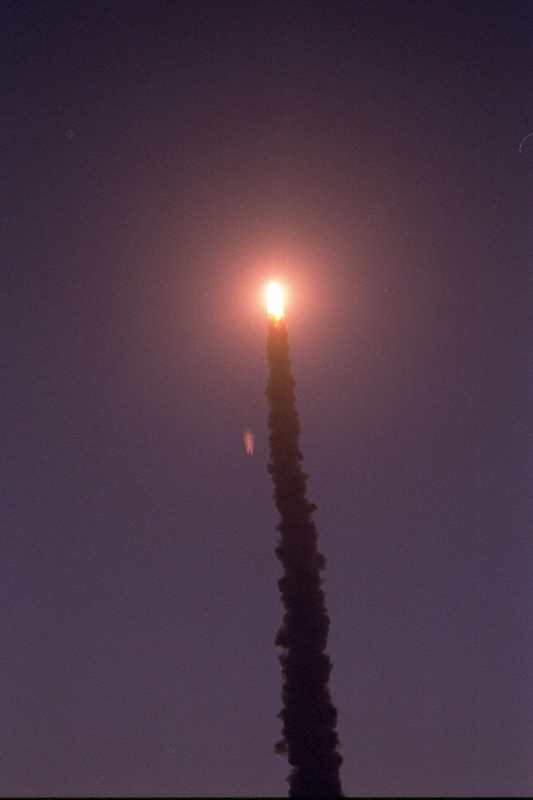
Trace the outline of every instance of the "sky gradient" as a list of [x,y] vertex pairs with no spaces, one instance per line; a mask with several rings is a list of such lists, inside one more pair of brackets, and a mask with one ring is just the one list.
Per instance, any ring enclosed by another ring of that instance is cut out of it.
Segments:
[[[531,796],[533,789],[532,339],[533,165],[533,132],[533,5],[529,2],[406,0],[105,2],[4,0],[0,5],[1,120],[0,125],[0,324],[2,331],[0,605],[1,632],[0,795],[284,796],[288,764],[273,748],[280,737],[281,674],[274,640],[282,619],[276,525],[268,458],[265,283],[276,278],[287,286],[287,324],[310,502],[315,503],[330,620],[331,694],[339,715],[343,789],[347,796]],[[254,454],[245,453],[243,430],[255,432]]]

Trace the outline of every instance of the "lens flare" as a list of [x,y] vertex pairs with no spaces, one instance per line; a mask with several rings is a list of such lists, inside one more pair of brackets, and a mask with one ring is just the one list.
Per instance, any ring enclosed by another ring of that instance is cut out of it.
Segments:
[[252,431],[248,428],[243,432],[243,436],[246,452],[249,454],[253,454],[255,437]]
[[284,299],[282,286],[276,282],[271,282],[268,286],[266,291],[267,303],[267,308],[268,314],[278,319],[282,318],[284,315]]

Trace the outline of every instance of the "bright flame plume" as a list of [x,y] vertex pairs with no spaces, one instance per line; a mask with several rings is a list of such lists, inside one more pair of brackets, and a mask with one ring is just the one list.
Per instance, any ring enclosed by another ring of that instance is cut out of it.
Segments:
[[271,282],[268,286],[266,291],[267,301],[267,308],[268,314],[274,317],[278,320],[284,316],[284,295],[282,286],[276,282]]

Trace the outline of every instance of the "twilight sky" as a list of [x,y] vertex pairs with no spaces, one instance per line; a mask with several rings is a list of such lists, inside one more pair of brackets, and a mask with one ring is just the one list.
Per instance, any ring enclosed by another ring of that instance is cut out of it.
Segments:
[[[288,763],[272,751],[280,735],[281,675],[274,639],[281,621],[272,482],[267,472],[266,319],[262,291],[267,279],[280,278],[288,288],[287,321],[311,503],[327,563],[325,589],[331,623],[332,695],[339,712],[343,791],[351,796],[531,796],[533,789],[532,339],[533,161],[533,133],[533,4],[527,0],[285,0],[61,0],[4,0],[0,5],[0,254],[0,324],[2,328],[0,606],[1,633],[0,795],[284,796]],[[248,426],[256,433],[255,452],[247,456],[242,435]]]

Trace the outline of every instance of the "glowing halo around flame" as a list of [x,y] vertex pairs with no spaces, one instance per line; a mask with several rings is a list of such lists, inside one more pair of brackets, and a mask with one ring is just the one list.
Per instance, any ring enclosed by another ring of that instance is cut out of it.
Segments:
[[268,314],[279,320],[284,316],[284,295],[282,286],[276,282],[272,282],[267,286],[266,293]]

